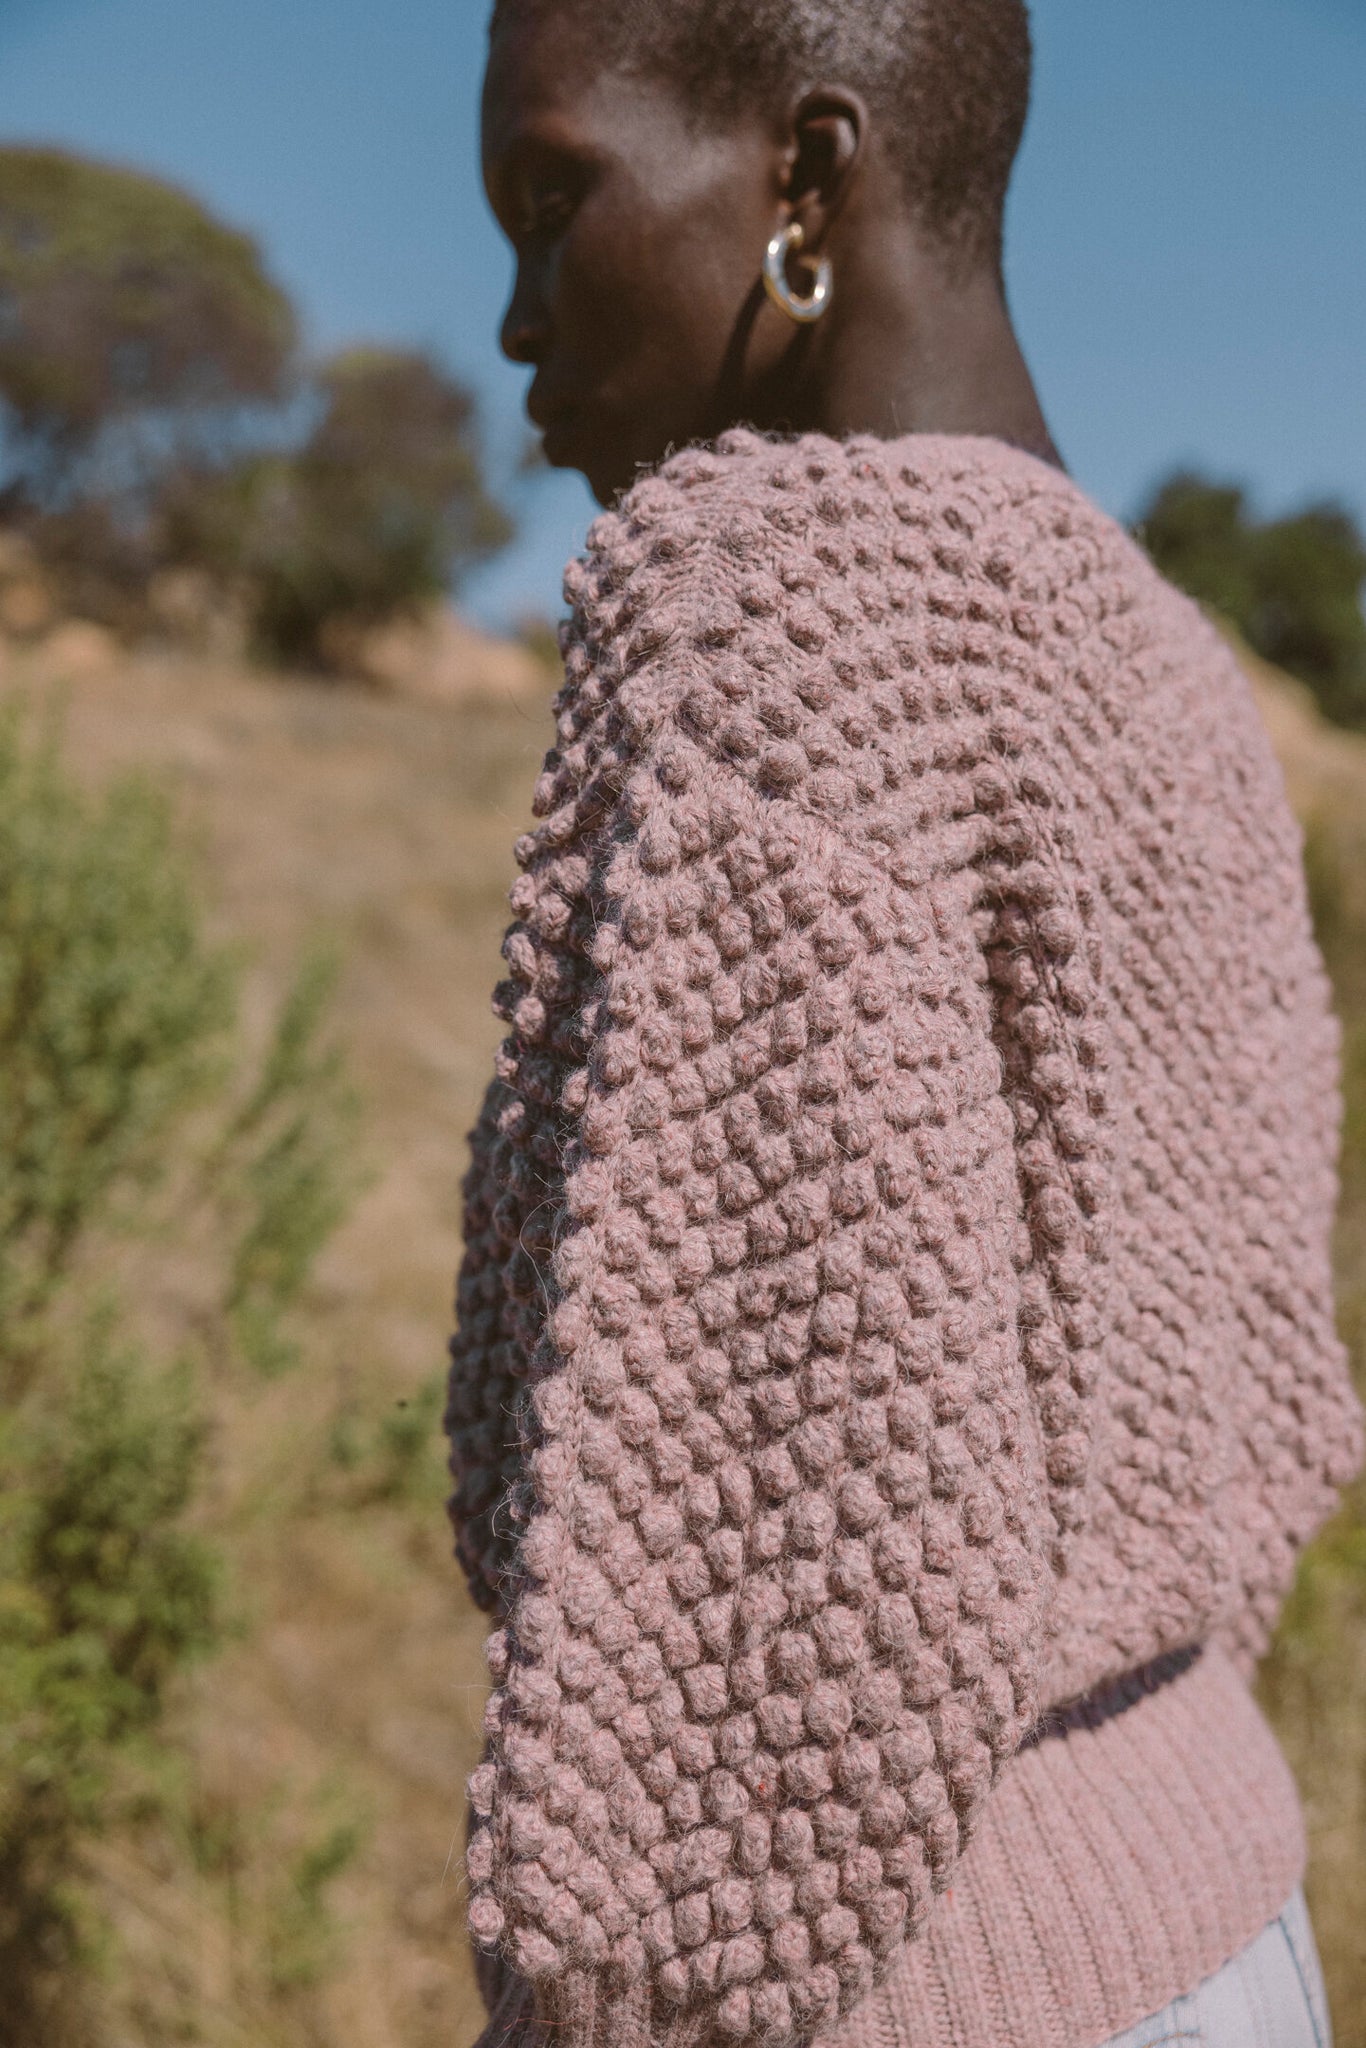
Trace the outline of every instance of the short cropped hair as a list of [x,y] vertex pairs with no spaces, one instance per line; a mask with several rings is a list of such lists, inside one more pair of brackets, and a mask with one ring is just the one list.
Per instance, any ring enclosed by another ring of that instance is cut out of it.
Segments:
[[844,85],[861,93],[874,114],[899,168],[912,210],[941,243],[967,261],[1000,264],[1006,195],[1029,108],[1032,57],[1026,0],[496,0],[492,30],[506,22],[579,14],[600,61],[666,77],[708,118],[772,105],[783,93],[822,83]]

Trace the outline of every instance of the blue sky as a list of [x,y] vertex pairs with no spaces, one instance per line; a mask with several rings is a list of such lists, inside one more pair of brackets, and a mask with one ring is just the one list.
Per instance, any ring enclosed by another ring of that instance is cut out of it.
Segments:
[[[1076,476],[1111,511],[1130,513],[1155,478],[1180,461],[1246,480],[1268,510],[1331,493],[1366,517],[1366,0],[1034,0],[1039,71],[1034,113],[1013,200],[1009,258],[1012,303],[1058,439]],[[255,233],[300,306],[310,343],[319,350],[364,337],[432,346],[479,391],[494,474],[509,481],[524,443],[521,373],[499,361],[493,341],[509,268],[476,186],[476,110],[485,0],[61,0],[0,0],[0,139],[53,141],[153,168],[188,185],[224,216]],[[592,510],[577,479],[554,477],[513,485],[522,538],[467,594],[473,607],[493,622],[557,608],[560,570]]]

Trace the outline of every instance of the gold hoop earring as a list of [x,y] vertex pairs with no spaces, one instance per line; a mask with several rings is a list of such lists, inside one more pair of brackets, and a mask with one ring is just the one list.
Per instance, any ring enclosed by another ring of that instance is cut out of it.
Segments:
[[769,298],[788,318],[799,324],[810,324],[823,316],[830,304],[833,286],[833,270],[829,257],[807,258],[811,274],[810,292],[804,296],[794,291],[787,275],[788,257],[803,248],[804,233],[800,222],[793,220],[778,229],[768,243],[763,266],[763,282]]

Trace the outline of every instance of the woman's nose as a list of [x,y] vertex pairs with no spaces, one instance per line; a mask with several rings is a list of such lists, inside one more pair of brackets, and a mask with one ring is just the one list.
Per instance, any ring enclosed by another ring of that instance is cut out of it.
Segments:
[[536,367],[543,357],[548,337],[548,322],[543,296],[522,265],[518,271],[513,291],[500,329],[500,347],[505,356],[514,363]]

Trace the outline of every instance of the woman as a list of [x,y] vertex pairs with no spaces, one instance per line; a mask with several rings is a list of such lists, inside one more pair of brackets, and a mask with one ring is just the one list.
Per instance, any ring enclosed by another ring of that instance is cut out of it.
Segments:
[[1093,2048],[1104,2040],[1326,2043],[1294,1786],[1246,1687],[1304,1543],[1358,1463],[1359,1420],[1332,1325],[1329,1270],[1336,1047],[1282,788],[1243,682],[1218,637],[1062,474],[1003,302],[1000,219],[1028,99],[1028,26],[1016,0],[505,0],[494,20],[485,102],[485,182],[519,262],[503,346],[536,371],[528,403],[552,462],[582,469],[608,512],[570,576],[565,689],[516,888],[500,1007],[510,1029],[474,1140],[449,1413],[459,1555],[495,1617],[487,1755],[472,1784],[469,1909],[495,2041],[633,2048],[823,2040],[848,2048]]

